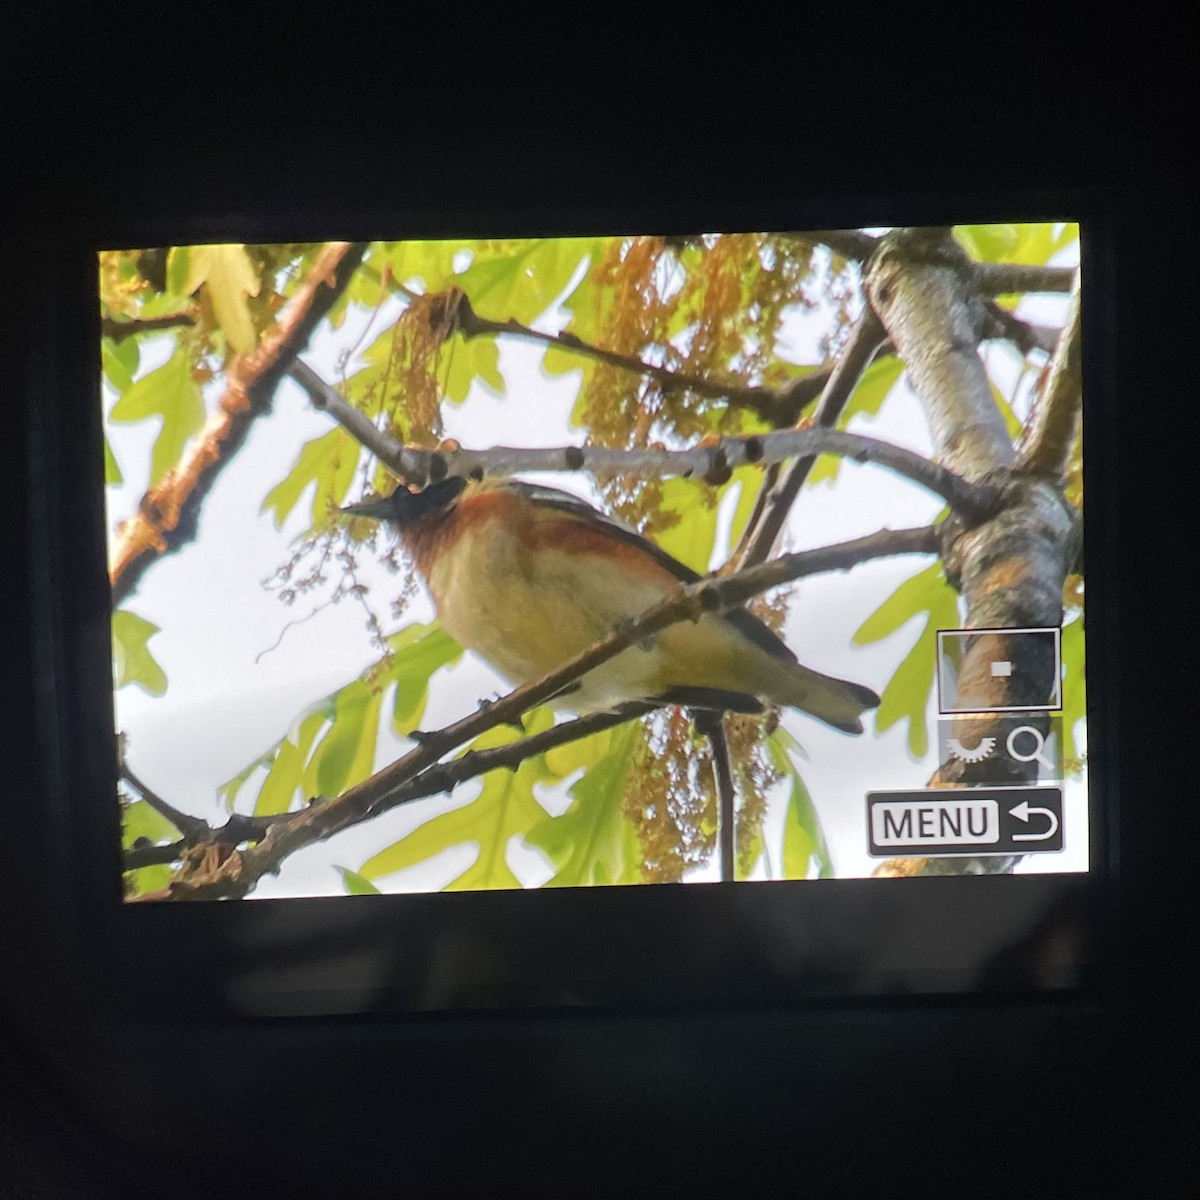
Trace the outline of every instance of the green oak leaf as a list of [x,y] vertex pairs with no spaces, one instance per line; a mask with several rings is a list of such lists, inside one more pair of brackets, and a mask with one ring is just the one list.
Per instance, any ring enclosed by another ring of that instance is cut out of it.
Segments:
[[776,768],[790,780],[791,788],[789,795],[784,829],[782,879],[804,879],[808,877],[812,858],[817,860],[819,877],[828,878],[834,874],[832,860],[811,795],[787,751],[787,743],[793,739],[781,727],[767,741],[768,751]]
[[[511,837],[524,834],[546,814],[533,794],[533,785],[551,778],[539,755],[523,761],[515,771],[498,769],[483,775],[483,787],[478,797],[466,804],[434,816],[370,858],[360,868],[360,874],[371,880],[417,865],[454,846],[474,842],[480,850],[476,860],[446,886],[450,890],[522,887],[506,861],[506,850]],[[504,745],[518,736],[512,729],[496,728],[480,736],[469,748],[474,751]],[[525,716],[526,731],[531,735],[549,727],[554,717],[544,707]]]
[[313,528],[323,527],[333,519],[332,511],[343,503],[353,483],[363,448],[341,427],[306,442],[289,472],[264,498],[260,511],[272,512],[276,528],[281,528],[310,485],[316,484],[312,496],[311,519]]
[[145,838],[155,844],[171,842],[178,840],[182,832],[149,804],[143,800],[130,802],[123,810],[123,846],[128,849],[140,838]]
[[161,696],[166,692],[168,684],[167,677],[148,647],[148,640],[160,631],[159,627],[126,609],[117,609],[112,615],[112,634],[114,665],[114,688],[118,690],[135,683],[150,695]]
[[435,623],[410,625],[387,640],[393,656],[386,669],[369,683],[362,675],[306,708],[294,722],[292,730],[217,789],[228,810],[233,811],[239,794],[263,767],[266,771],[255,802],[254,812],[268,815],[290,810],[299,790],[305,798],[334,795],[372,774],[383,700],[390,684],[395,686],[393,721],[397,732],[408,734],[424,712],[430,679],[436,671],[460,658],[463,650]]
[[259,295],[261,281],[243,244],[211,244],[190,247],[181,291],[186,295],[194,294],[201,285],[205,286],[215,317],[231,348],[236,354],[248,354],[257,345],[257,334],[247,298]]
[[941,562],[937,562],[924,569],[901,584],[857,630],[852,640],[858,645],[879,641],[893,634],[915,617],[925,615],[923,626],[913,647],[901,662],[884,690],[875,720],[877,730],[883,732],[901,720],[908,720],[908,748],[915,759],[923,758],[929,748],[926,712],[930,691],[934,683],[936,660],[933,636],[938,629],[955,628],[959,625],[958,596],[946,580]]
[[161,418],[161,427],[152,452],[151,485],[159,482],[165,473],[177,464],[188,441],[203,426],[205,411],[202,395],[192,376],[188,354],[178,346],[169,360],[162,366],[136,380],[117,401],[110,413],[110,420],[117,423],[134,423],[157,416]]
[[137,337],[128,337],[119,341],[106,337],[101,339],[101,360],[104,377],[118,393],[124,393],[133,383],[140,360],[140,354]]
[[572,805],[559,817],[544,816],[526,835],[526,842],[543,850],[556,867],[556,873],[546,886],[580,886],[638,882],[640,854],[632,823],[625,819],[623,808],[625,784],[641,725],[633,721],[609,732],[608,752],[571,787]]

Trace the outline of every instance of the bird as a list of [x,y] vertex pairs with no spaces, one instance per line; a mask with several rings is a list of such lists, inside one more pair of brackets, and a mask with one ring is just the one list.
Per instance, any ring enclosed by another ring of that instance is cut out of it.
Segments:
[[[394,529],[432,596],[442,628],[464,647],[475,652],[511,684],[520,685],[544,675],[699,576],[639,533],[569,492],[512,479],[469,480],[452,475],[415,492],[402,484],[385,497],[344,506],[343,514],[385,522]],[[762,713],[768,704],[795,708],[846,734],[862,734],[862,714],[881,702],[869,687],[828,676],[801,665],[786,644],[744,607],[674,624],[590,671],[549,702],[556,710],[584,714],[638,702],[742,713]]]

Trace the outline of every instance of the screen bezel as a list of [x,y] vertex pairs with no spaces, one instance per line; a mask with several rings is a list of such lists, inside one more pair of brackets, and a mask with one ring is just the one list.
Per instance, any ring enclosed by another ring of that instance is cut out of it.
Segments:
[[[51,811],[69,849],[81,963],[117,1010],[239,1019],[265,1016],[557,1011],[776,1006],[910,995],[982,997],[1094,986],[1106,960],[1103,913],[1113,904],[1112,822],[1116,820],[1116,758],[1102,748],[1120,744],[1111,681],[1115,676],[1116,562],[1100,550],[1102,533],[1116,524],[1117,435],[1111,361],[1099,350],[1112,336],[1110,247],[1106,217],[1097,196],[1080,194],[1032,207],[1028,197],[939,197],[935,203],[760,206],[753,211],[583,213],[561,209],[512,217],[413,214],[325,217],[319,222],[273,216],[136,223],[97,229],[63,247],[50,307],[58,360],[46,403],[35,410],[35,470],[45,474],[33,497],[37,641],[45,689],[38,706]],[[94,283],[94,251],[103,248],[225,240],[298,241],[322,237],[496,236],[933,224],[954,220],[1079,219],[1082,229],[1085,407],[1084,436],[1088,478],[1107,481],[1085,495],[1085,548],[1088,564],[1089,744],[1102,749],[1089,757],[1090,872],[1085,875],[870,880],[266,900],[242,904],[127,905],[121,901],[115,750],[113,743],[98,365],[99,319]],[[462,963],[440,991],[428,984],[459,945],[470,945],[482,929],[504,963],[489,979],[478,961]],[[1017,934],[1069,940],[1068,967],[1038,970]],[[765,929],[789,940],[780,955],[761,936]],[[1061,913],[1061,925],[1037,935],[1049,910]],[[881,920],[890,928],[889,957],[880,958]],[[841,921],[840,938],[830,943],[826,930]],[[989,973],[980,969],[988,958],[1003,964]],[[387,981],[406,962],[409,974]]]

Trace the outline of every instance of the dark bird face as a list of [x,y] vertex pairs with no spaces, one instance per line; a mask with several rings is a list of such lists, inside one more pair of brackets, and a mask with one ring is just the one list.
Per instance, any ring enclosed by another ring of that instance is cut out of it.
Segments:
[[398,487],[387,497],[343,507],[340,511],[353,516],[389,521],[401,528],[408,527],[431,513],[451,507],[467,485],[467,481],[460,477],[451,477],[429,486],[419,492],[412,492],[402,485]]

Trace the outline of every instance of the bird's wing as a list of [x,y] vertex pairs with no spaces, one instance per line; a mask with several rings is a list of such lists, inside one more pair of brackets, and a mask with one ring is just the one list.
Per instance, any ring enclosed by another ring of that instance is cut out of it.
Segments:
[[[570,493],[554,488],[512,480],[504,484],[530,503],[567,513],[644,552],[681,582],[690,584],[702,580],[701,576],[624,523],[599,511],[582,499]],[[722,619],[734,627],[744,637],[772,657],[788,665],[798,665],[795,655],[765,624],[743,607],[722,613]]]

